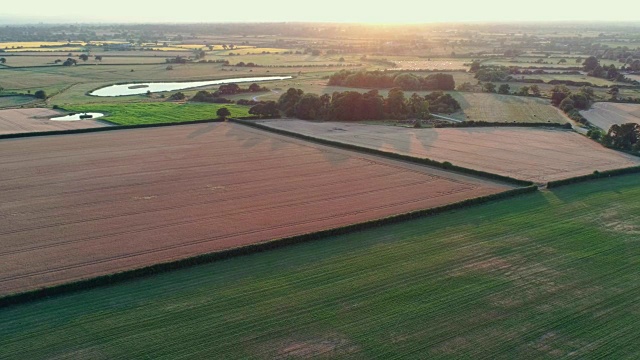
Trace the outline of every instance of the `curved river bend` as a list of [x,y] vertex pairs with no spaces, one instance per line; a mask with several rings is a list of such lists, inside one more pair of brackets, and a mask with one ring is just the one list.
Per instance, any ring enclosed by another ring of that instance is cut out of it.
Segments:
[[93,91],[89,95],[101,97],[108,97],[145,94],[149,91],[153,93],[158,92],[172,91],[196,88],[200,87],[233,83],[258,82],[292,79],[292,76],[270,76],[266,77],[254,77],[227,79],[207,81],[175,82],[160,82],[138,83],[131,83],[107,86]]

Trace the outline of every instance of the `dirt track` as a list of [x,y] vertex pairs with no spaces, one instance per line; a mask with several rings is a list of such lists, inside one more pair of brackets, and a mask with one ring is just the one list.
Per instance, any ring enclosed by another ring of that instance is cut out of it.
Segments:
[[16,292],[257,242],[320,230],[423,208],[427,208],[506,190],[505,186],[426,168],[316,145],[233,124],[218,123],[71,135],[5,140],[0,141],[0,192],[3,200],[0,204],[0,294]]
[[600,171],[640,165],[640,158],[604,148],[599,144],[580,135],[569,131],[534,128],[460,128],[416,129],[388,126],[330,122],[308,122],[300,120],[267,120],[260,123],[273,127],[309,135],[376,149],[440,161],[449,161],[455,165],[541,183],[589,174],[596,170]]
[[61,113],[53,110],[41,108],[30,108],[26,109],[14,109],[0,110],[0,134],[10,134],[49,131],[91,128],[109,126],[94,120],[68,121],[52,121],[48,119],[51,117],[60,116]]

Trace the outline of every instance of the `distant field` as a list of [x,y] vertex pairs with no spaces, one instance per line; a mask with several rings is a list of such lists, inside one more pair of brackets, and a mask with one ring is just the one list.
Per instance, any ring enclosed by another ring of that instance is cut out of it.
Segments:
[[0,295],[124,270],[265,241],[357,223],[420,209],[429,208],[508,190],[513,187],[428,168],[313,144],[230,123],[203,124],[0,141],[0,192],[2,196],[0,209]]
[[567,121],[557,108],[553,107],[548,100],[531,97],[524,97],[494,94],[478,93],[452,92],[451,94],[458,100],[462,108],[461,113],[453,114],[452,117],[464,120],[469,120],[495,122],[531,122],[554,123],[566,123]]
[[74,112],[101,112],[108,115],[101,119],[120,125],[130,125],[159,123],[182,122],[187,121],[213,119],[217,118],[216,112],[219,108],[225,107],[231,111],[231,117],[238,117],[249,116],[248,111],[249,107],[232,104],[206,104],[190,103],[186,104],[166,103],[131,103],[129,104],[88,104],[68,106],[64,109]]
[[590,109],[586,111],[581,111],[581,114],[592,124],[606,131],[614,124],[635,123],[640,123],[640,104],[628,104],[618,103],[601,102],[597,103],[594,103]]
[[389,69],[398,70],[414,70],[427,69],[450,70],[467,69],[470,67],[468,65],[466,66],[463,64],[471,62],[469,60],[451,59],[437,59],[429,60],[422,59],[418,60],[394,60],[396,67]]
[[639,234],[640,230],[640,179],[636,175],[596,181],[539,193],[413,221],[179,271],[117,285],[0,310],[0,357],[9,359],[82,358],[206,358],[212,356],[228,359],[320,358],[489,359],[604,358],[631,359],[640,357],[640,317]]
[[574,67],[581,67],[583,63],[576,63],[575,59],[567,58],[567,63],[558,64],[559,58],[544,59],[547,63],[540,64],[535,62],[537,60],[534,58],[520,58],[515,60],[515,61],[508,58],[502,58],[500,59],[494,59],[482,62],[483,65],[513,66],[517,66],[522,68],[526,68],[530,67],[534,68],[539,67],[549,67],[563,69],[561,68]]
[[[51,67],[38,67],[2,70],[2,85],[6,90],[24,91],[29,90],[34,91],[45,88],[50,93],[77,84],[94,84],[93,89],[101,85],[120,82],[170,81],[207,80],[242,77],[248,75],[278,75],[297,74],[300,69],[296,68],[274,69],[262,69],[236,68],[231,71],[222,71],[221,64],[195,64],[173,65],[173,70],[167,70],[167,64],[129,65],[110,65],[106,64],[93,66]],[[86,99],[92,99],[84,96],[84,91],[75,95]]]
[[[526,79],[538,79],[542,80],[546,82],[553,80],[560,80],[580,82],[588,82],[594,85],[601,86],[609,86],[617,84],[612,81],[605,79],[584,75],[574,75],[552,74],[547,74],[537,75],[533,75],[516,75],[513,77],[518,78],[523,77]],[[530,84],[523,83],[522,86],[529,86]]]
[[0,134],[7,134],[49,131],[74,129],[102,127],[107,125],[92,120],[72,121],[54,121],[48,120],[52,117],[61,116],[60,112],[42,108],[32,108],[28,109],[16,109],[0,110]]
[[10,53],[15,52],[61,52],[59,51],[66,52],[78,52],[83,51],[84,47],[57,47],[55,48],[32,48],[10,49],[6,49],[5,51]]
[[590,174],[595,170],[599,171],[640,165],[640,158],[604,148],[599,144],[571,131],[551,130],[536,128],[461,128],[415,129],[400,127],[331,122],[308,122],[300,120],[265,120],[259,122],[272,127],[361,146],[423,158],[427,158],[443,162],[448,161],[455,165],[540,183]]
[[[0,49],[5,49],[5,50],[9,49],[24,48],[38,48],[42,46],[64,46],[68,44],[67,42],[58,42],[36,41],[31,42],[0,42]],[[83,46],[85,44],[74,43],[70,45]]]
[[[65,61],[70,56],[43,56],[16,55],[14,56],[7,56],[7,61],[6,65],[13,67],[34,66],[58,66],[62,67],[62,63],[55,64],[56,59],[57,60]],[[126,57],[120,56],[116,57],[103,56],[102,61],[96,61],[92,56],[85,63],[76,56],[72,56],[81,66],[88,65],[103,65],[124,64],[157,63],[165,64],[165,57]]]
[[18,106],[24,105],[37,101],[34,97],[30,96],[0,96],[0,108],[2,108]]

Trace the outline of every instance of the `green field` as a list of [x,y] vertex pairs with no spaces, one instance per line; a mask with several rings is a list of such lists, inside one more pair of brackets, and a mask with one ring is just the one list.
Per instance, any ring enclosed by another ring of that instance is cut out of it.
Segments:
[[13,107],[20,106],[39,101],[31,96],[23,96],[17,95],[15,96],[0,96],[0,108]]
[[232,104],[199,104],[189,103],[185,104],[169,103],[139,103],[135,104],[96,104],[76,105],[67,107],[64,109],[73,112],[101,112],[108,115],[101,119],[120,125],[134,125],[143,124],[166,123],[213,119],[217,118],[216,112],[219,108],[225,107],[231,111],[231,117],[238,117],[249,116],[248,111],[249,107]]
[[73,294],[0,310],[0,359],[77,358],[266,358],[285,357],[394,358],[597,358],[630,359],[639,357],[640,299],[640,177],[626,176],[574,185],[404,223],[196,267],[100,289]]

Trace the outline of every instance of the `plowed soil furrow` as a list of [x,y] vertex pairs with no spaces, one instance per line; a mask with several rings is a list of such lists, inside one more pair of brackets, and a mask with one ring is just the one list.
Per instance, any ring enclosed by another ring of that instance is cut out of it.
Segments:
[[233,124],[219,123],[0,141],[0,164],[11,170],[0,172],[0,188],[4,197],[0,209],[0,295],[36,288],[231,248],[350,224],[441,205],[507,190],[508,186],[428,168],[313,144]]

